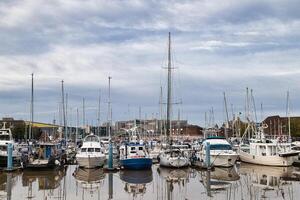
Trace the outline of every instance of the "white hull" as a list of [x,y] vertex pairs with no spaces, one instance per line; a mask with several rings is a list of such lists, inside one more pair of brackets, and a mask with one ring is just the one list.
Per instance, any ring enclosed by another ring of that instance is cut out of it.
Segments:
[[240,151],[240,160],[244,162],[261,165],[272,166],[291,166],[297,158],[297,156],[280,157],[279,155],[269,156],[262,156],[252,155],[246,152],[242,151]]
[[[238,154],[210,154],[210,162],[211,166],[220,167],[233,167],[236,162],[238,158]],[[204,154],[200,154],[200,161],[205,162],[206,158],[206,155]]]
[[[238,155],[236,154],[211,154],[210,157],[211,166],[224,167],[230,167],[234,166],[238,158]],[[204,162],[206,157],[205,154],[202,154],[202,159]]]
[[189,165],[189,160],[187,158],[183,157],[172,157],[164,156],[160,156],[160,165],[166,167],[174,167],[176,168],[185,167]]
[[78,162],[79,167],[88,168],[92,168],[103,167],[106,159],[105,155],[99,157],[95,156],[85,156],[87,155],[82,156],[78,155],[80,156],[76,156],[77,164]]

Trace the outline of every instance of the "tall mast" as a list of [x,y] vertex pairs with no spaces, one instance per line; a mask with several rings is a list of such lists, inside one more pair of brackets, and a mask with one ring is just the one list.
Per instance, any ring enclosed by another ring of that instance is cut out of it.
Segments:
[[34,75],[32,72],[31,77],[31,97],[30,112],[30,117],[29,132],[29,140],[32,139],[33,128],[34,112],[34,83],[33,79]]
[[65,135],[65,139],[67,139],[67,130],[66,126],[67,128],[66,119],[65,105],[64,98],[65,98],[64,91],[64,82],[62,79],[61,84],[62,100],[62,105],[63,119],[64,131]]
[[83,126],[83,133],[85,134],[86,125],[85,122],[86,124],[85,119],[85,99],[83,96],[83,100],[82,105],[83,111],[82,116],[83,114],[82,118],[83,122],[82,120]]
[[66,138],[69,139],[68,134],[69,130],[68,132],[68,125],[71,125],[67,123],[69,123],[68,120],[68,93],[66,93],[66,100],[65,107],[65,111],[66,115],[65,113],[66,117],[66,128],[65,126],[66,132],[65,131],[66,135]]
[[167,138],[169,137],[171,129],[171,102],[172,94],[171,90],[172,78],[171,59],[171,33],[169,32],[168,50],[168,82],[167,99],[167,133]]
[[226,96],[224,91],[223,96],[224,94],[224,104],[226,115],[226,122],[224,130],[226,140],[228,138],[228,134],[227,130],[229,127],[229,117],[227,105],[227,101]]
[[101,104],[101,90],[99,90],[99,94],[98,105],[98,109],[97,122],[98,126],[97,124],[98,127],[97,132],[98,132],[98,136],[100,136],[100,126],[101,128],[100,119],[100,110],[101,106],[100,108]]
[[160,86],[160,97],[159,101],[160,105],[160,135],[162,135],[163,129],[163,93],[162,86]]
[[77,145],[78,131],[79,121],[79,115],[78,108],[76,108],[76,130],[75,143],[76,147]]
[[289,142],[291,142],[291,136],[290,121],[290,104],[289,100],[290,102],[289,97],[289,91],[287,91],[287,111],[288,125],[288,130]]
[[251,89],[251,98],[253,106],[254,113],[255,119],[256,124],[257,122],[257,118],[256,107],[255,100],[253,94],[253,89]]
[[111,117],[111,113],[112,115],[111,110],[111,92],[110,94],[111,81],[112,77],[109,76],[108,79],[108,135],[111,140],[111,129],[110,131],[111,127],[110,129],[111,123],[111,119],[112,121]]

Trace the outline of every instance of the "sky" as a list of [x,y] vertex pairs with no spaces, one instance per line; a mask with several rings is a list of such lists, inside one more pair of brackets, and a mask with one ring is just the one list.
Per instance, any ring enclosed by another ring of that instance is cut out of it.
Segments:
[[[141,117],[149,119],[155,117],[160,118],[160,88],[162,87],[163,110],[165,110],[166,94],[168,31],[172,34],[173,98],[172,118],[187,119],[192,124],[205,125],[205,113],[213,108],[215,121],[219,123],[225,120],[223,92],[226,93],[228,109],[230,118],[238,113],[245,114],[246,86],[253,90],[258,120],[269,115],[286,115],[287,91],[290,91],[290,115],[300,115],[300,11],[300,1],[296,0],[235,0],[163,1],[71,0],[1,0],[0,8],[0,117],[13,117],[17,119],[29,119],[30,107],[31,73],[34,73],[34,121],[51,122],[55,119],[58,124],[60,120],[58,109],[61,99],[61,80],[64,80],[65,91],[68,95],[68,121],[70,125],[76,125],[76,110],[79,109],[79,124],[82,124],[82,98],[86,100],[86,121],[90,124],[97,124],[98,99],[100,93],[100,122],[107,121],[108,83],[108,76],[112,77],[111,83],[112,121],[124,120],[139,117],[139,106],[141,109]],[[260,108],[263,104],[263,113]]]

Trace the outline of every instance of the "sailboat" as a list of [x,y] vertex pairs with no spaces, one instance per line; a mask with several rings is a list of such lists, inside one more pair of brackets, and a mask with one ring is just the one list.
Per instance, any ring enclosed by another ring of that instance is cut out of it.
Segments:
[[168,57],[168,80],[167,101],[167,122],[166,120],[167,128],[166,132],[167,134],[167,143],[169,143],[166,147],[166,149],[162,150],[161,155],[160,153],[159,160],[160,166],[169,167],[175,167],[177,168],[189,166],[190,162],[188,158],[184,153],[184,152],[177,148],[173,148],[170,144],[169,138],[171,129],[171,120],[170,115],[171,117],[172,91],[172,82],[171,53],[171,34],[169,31]]

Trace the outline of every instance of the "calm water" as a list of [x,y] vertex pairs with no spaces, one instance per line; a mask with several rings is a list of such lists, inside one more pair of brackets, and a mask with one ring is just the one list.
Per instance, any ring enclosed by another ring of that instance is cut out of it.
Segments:
[[122,200],[131,199],[155,199],[159,200],[170,199],[177,199],[181,200],[192,199],[299,199],[300,195],[300,169],[295,167],[283,168],[257,166],[243,163],[234,168],[229,169],[221,168],[217,168],[210,173],[189,168],[185,169],[173,169],[161,168],[157,165],[153,166],[152,170],[142,171],[121,171],[112,174],[104,173],[102,169],[92,169],[90,170],[78,169],[75,165],[66,167],[65,170],[55,171],[25,171],[17,173],[2,173],[0,180],[0,199],[69,199],[73,200],[90,199],[118,199]]

